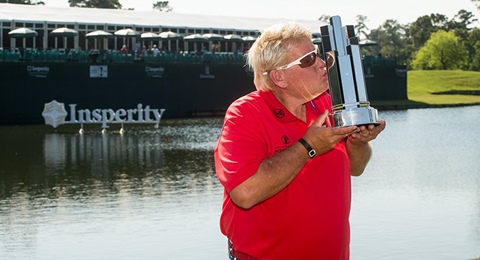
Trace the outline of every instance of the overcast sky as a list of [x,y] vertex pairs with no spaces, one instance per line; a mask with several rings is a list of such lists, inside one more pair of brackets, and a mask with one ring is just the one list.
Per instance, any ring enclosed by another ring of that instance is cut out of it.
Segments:
[[[247,17],[281,18],[294,19],[316,20],[323,15],[339,15],[344,25],[349,24],[356,25],[356,15],[363,15],[368,18],[366,24],[371,30],[376,28],[388,19],[396,19],[401,25],[413,22],[420,16],[436,13],[445,15],[450,19],[462,9],[472,12],[476,18],[480,20],[480,14],[472,0],[403,0],[399,1],[383,0],[336,0],[332,1],[316,0],[224,0],[169,0],[169,4],[175,13],[190,13],[210,15],[221,15]],[[118,0],[124,8],[134,8],[139,11],[152,11],[152,6],[155,0]],[[43,0],[47,6],[59,6],[68,7],[68,0]]]

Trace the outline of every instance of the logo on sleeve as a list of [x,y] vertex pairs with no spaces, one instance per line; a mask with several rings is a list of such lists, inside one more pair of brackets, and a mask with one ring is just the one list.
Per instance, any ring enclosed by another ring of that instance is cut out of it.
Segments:
[[288,147],[289,147],[290,142],[290,138],[286,135],[284,135],[280,138],[282,143],[283,144],[278,143],[280,144],[276,145],[275,150],[274,148],[275,152],[276,153],[277,153],[281,151],[282,151]]

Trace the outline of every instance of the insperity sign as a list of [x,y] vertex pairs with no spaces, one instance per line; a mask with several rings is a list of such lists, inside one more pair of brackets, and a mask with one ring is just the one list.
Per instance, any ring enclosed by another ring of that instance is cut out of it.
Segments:
[[[83,128],[83,124],[100,124],[104,131],[109,128],[108,124],[122,124],[122,129],[124,124],[155,124],[155,128],[158,128],[162,116],[165,109],[152,109],[149,105],[143,106],[140,102],[136,108],[126,109],[121,108],[116,110],[110,109],[81,109],[77,108],[77,104],[69,104],[68,106],[69,110],[67,111],[64,104],[55,100],[44,104],[44,109],[42,113],[46,125],[50,125],[55,128],[60,125],[67,124],[81,124],[81,132]],[[68,115],[69,120],[66,121]]]

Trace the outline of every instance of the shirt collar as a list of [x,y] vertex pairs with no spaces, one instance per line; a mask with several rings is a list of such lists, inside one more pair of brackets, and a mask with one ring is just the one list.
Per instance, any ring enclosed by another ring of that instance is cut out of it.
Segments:
[[[283,123],[288,123],[293,122],[301,120],[298,118],[289,111],[276,97],[271,91],[258,91],[261,98],[265,101],[274,117],[280,122]],[[306,108],[307,110],[307,115],[309,114],[309,110],[313,108],[312,107],[308,101]]]

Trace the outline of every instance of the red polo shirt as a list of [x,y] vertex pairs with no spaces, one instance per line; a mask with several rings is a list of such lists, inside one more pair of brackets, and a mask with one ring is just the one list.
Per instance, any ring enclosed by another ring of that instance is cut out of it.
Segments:
[[255,91],[235,101],[227,111],[223,128],[215,150],[215,162],[217,177],[225,188],[225,192],[220,224],[222,233],[232,240],[235,250],[251,255],[256,259],[349,259],[349,217],[351,197],[350,164],[343,140],[329,152],[319,155],[308,161],[292,182],[282,191],[263,202],[247,210],[237,207],[231,200],[227,193],[254,174],[263,160],[297,142],[305,133],[310,125],[326,110],[331,110],[331,98],[326,92],[307,104],[307,123],[302,121],[288,111],[271,92]]

